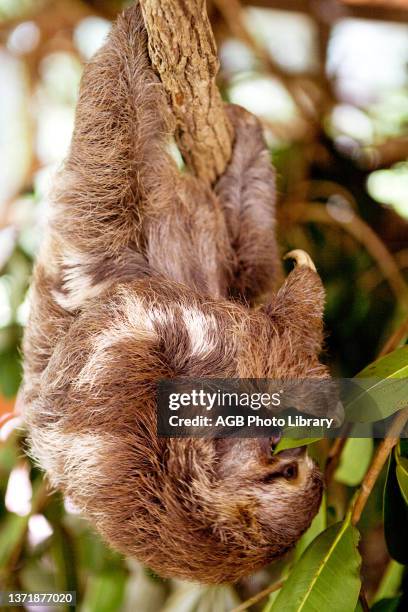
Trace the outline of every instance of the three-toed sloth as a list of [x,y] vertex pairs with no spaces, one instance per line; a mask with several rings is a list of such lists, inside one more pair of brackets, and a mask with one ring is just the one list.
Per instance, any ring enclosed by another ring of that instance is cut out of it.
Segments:
[[[32,454],[47,473],[52,485],[63,492],[114,548],[135,557],[161,575],[203,582],[235,581],[287,552],[309,525],[321,502],[322,477],[312,461],[301,451],[287,451],[273,456],[268,439],[169,439],[156,436],[156,381],[178,377],[257,378],[327,378],[327,368],[320,363],[324,293],[321,281],[305,257],[299,261],[278,291],[271,290],[280,273],[274,238],[274,176],[258,120],[238,106],[225,108],[235,132],[232,158],[224,174],[212,188],[178,167],[168,151],[174,128],[163,87],[148,61],[146,32],[138,5],[121,15],[105,45],[85,69],[81,86],[72,145],[54,190],[50,218],[33,277],[30,318],[24,340],[25,368],[23,401]],[[269,292],[265,305],[258,303]]]

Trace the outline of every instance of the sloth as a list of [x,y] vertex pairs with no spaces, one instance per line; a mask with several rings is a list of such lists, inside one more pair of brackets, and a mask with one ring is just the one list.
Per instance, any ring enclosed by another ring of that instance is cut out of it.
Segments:
[[328,378],[327,368],[318,361],[323,339],[324,289],[309,257],[299,250],[292,255],[296,264],[282,284],[274,231],[275,178],[258,120],[239,106],[225,106],[235,134],[231,160],[224,173],[212,187],[178,167],[169,151],[175,127],[161,82],[151,67],[147,51],[147,37],[139,5],[134,5],[119,17],[106,43],[86,67],[80,89],[74,133],[68,157],[55,182],[50,213],[32,281],[30,316],[24,339],[23,403],[31,455],[46,472],[52,486],[62,491],[111,546],[128,556],[135,557],[161,576],[208,583],[234,582],[286,554],[308,527],[321,502],[322,478],[316,466],[301,448],[273,454],[274,439],[244,439],[162,438],[157,435],[157,381],[178,378]]

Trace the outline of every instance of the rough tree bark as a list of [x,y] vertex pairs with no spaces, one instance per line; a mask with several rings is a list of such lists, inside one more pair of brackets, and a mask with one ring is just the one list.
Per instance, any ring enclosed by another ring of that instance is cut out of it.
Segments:
[[214,38],[207,15],[205,0],[140,0],[149,39],[149,52],[153,66],[159,75],[167,93],[176,121],[176,141],[188,168],[199,177],[211,183],[223,173],[231,155],[233,132],[225,113],[223,103],[215,81],[219,66]]

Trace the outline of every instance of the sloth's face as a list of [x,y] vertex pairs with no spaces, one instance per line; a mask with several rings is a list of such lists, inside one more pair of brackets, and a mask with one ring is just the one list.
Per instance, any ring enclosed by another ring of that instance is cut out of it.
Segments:
[[270,560],[281,556],[294,545],[300,536],[307,528],[320,505],[323,486],[322,476],[315,463],[307,454],[305,447],[286,450],[273,455],[275,440],[266,438],[259,438],[250,440],[218,440],[217,449],[221,459],[219,473],[222,486],[229,490],[230,508],[237,513],[237,521],[242,520],[242,528],[245,532],[245,508],[247,516],[252,518],[252,530],[256,527],[259,543],[264,542],[269,549]]
[[171,513],[167,516],[173,544],[171,558],[165,560],[160,554],[159,566],[167,565],[169,574],[203,582],[232,582],[281,557],[292,548],[310,524],[320,505],[323,487],[321,474],[314,463],[307,455],[304,448],[288,450],[273,456],[273,441],[268,439],[234,440],[221,439],[211,442],[173,440],[167,449],[169,461],[168,465],[174,473],[175,490],[167,492],[172,496]]

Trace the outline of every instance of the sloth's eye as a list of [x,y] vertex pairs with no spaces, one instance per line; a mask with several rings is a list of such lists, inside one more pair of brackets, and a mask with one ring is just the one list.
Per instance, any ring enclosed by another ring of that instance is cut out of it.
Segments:
[[298,474],[298,467],[296,463],[292,463],[294,464],[289,464],[285,466],[281,473],[284,478],[288,480],[292,480],[296,478]]
[[296,463],[291,463],[286,465],[282,468],[270,473],[262,478],[262,482],[265,484],[268,484],[280,478],[284,478],[287,480],[292,480],[297,478],[298,474],[298,467]]

